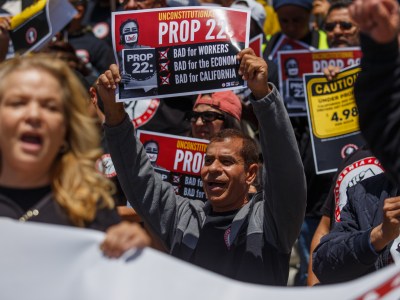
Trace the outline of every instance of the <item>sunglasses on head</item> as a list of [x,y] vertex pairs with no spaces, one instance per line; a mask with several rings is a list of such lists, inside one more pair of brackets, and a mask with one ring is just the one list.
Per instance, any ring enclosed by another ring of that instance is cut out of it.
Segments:
[[188,113],[187,118],[189,121],[195,123],[198,119],[200,117],[203,123],[212,122],[218,119],[221,120],[225,120],[225,119],[224,115],[216,112],[210,111],[198,112],[192,111]]
[[341,21],[339,22],[329,22],[324,25],[325,31],[329,32],[333,31],[336,27],[338,25],[339,25],[341,30],[348,30],[352,28],[353,26],[354,25],[350,22]]

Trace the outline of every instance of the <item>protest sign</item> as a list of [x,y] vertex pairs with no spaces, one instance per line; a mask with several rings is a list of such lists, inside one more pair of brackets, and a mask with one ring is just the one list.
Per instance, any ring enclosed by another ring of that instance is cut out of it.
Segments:
[[23,54],[33,50],[37,50],[44,46],[57,32],[64,28],[66,24],[70,22],[76,13],[74,7],[70,4],[68,0],[40,0],[23,10],[20,14],[14,16],[11,21],[11,28],[10,35],[13,45],[15,53]]
[[264,35],[262,34],[258,34],[260,35],[257,35],[251,39],[250,39],[249,43],[249,47],[253,49],[255,53],[258,57],[263,57],[263,39]]
[[358,117],[358,110],[355,102],[353,89],[355,81],[360,71],[359,67],[355,66],[346,69],[340,72],[335,79],[329,82],[323,74],[304,74],[304,89],[306,92],[307,108],[314,159],[317,174],[332,172],[336,171],[342,159],[356,150],[365,143],[359,130]]
[[219,7],[187,7],[183,8],[166,8],[112,13],[112,36],[114,53],[120,67],[122,78],[121,82],[118,86],[116,98],[119,102],[137,99],[160,98],[209,92],[244,87],[244,82],[238,73],[239,63],[236,57],[237,53],[248,46],[250,14],[246,11]]
[[268,57],[268,59],[274,61],[276,64],[278,61],[280,51],[281,52],[299,50],[310,50],[315,49],[315,48],[307,44],[297,40],[294,40],[288,37],[284,34],[281,34],[279,38],[271,52]]
[[291,51],[279,52],[278,57],[280,91],[283,96],[288,112],[290,116],[306,116],[306,107],[304,91],[303,74],[310,73],[319,73],[324,71],[322,70],[330,65],[341,67],[341,69],[358,64],[359,64],[362,53],[359,48],[346,48],[344,49],[336,49],[308,51]]
[[[388,300],[400,299],[400,267],[394,264],[353,281],[340,284],[318,286],[314,288],[298,287],[274,287],[245,283],[222,276],[191,264],[167,254],[148,248],[141,250],[127,252],[120,259],[110,259],[101,254],[100,245],[104,238],[104,233],[99,231],[33,222],[23,223],[5,218],[0,218],[0,235],[2,242],[0,249],[0,276],[1,280],[0,299],[81,300],[93,299],[100,300],[108,300],[112,299],[127,300],[139,298],[149,300],[169,299],[178,300],[192,300],[219,299],[223,300],[242,299],[263,300],[267,299],[348,300],[369,300],[373,299]],[[199,283],[207,287],[199,289]]]
[[206,201],[206,197],[203,188],[203,183],[200,175],[200,171],[204,163],[204,157],[208,141],[199,139],[138,130],[137,135],[143,145],[156,172],[160,175],[163,180],[171,183],[175,189],[175,193],[184,197],[192,199],[198,199]]

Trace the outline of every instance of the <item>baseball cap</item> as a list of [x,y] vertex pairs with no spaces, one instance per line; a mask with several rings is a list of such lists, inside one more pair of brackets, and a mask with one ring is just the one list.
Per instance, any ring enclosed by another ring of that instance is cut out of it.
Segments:
[[[201,93],[198,97],[194,105],[194,108],[201,104],[206,104],[218,109],[229,114],[235,118],[240,121],[241,119],[242,107],[241,102],[238,96],[231,91],[220,91],[222,92],[217,92],[210,94],[202,95]],[[208,95],[210,97],[204,97]]]
[[275,11],[279,8],[286,5],[292,5],[302,7],[307,10],[310,11],[312,10],[313,2],[313,0],[274,0],[273,2],[273,6],[275,10]]

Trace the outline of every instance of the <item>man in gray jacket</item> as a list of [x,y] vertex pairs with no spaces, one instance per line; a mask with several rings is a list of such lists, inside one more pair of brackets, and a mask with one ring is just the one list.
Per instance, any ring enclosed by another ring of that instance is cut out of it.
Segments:
[[[268,83],[268,66],[262,58],[256,57],[252,49],[246,49],[237,54],[240,61],[239,73],[247,83],[252,92],[252,103],[260,124],[260,141],[264,159],[263,178],[263,191],[255,195],[252,199],[248,199],[248,191],[258,172],[257,152],[253,141],[236,131],[225,131],[213,138],[207,148],[204,166],[201,171],[203,186],[207,196],[208,202],[192,200],[176,195],[172,186],[164,182],[155,173],[141,143],[133,138],[134,128],[125,113],[121,103],[115,103],[114,91],[120,79],[118,67],[114,65],[98,78],[99,91],[104,102],[106,119],[105,131],[111,154],[121,185],[130,203],[150,227],[161,239],[172,255],[228,277],[247,282],[271,285],[286,285],[288,276],[290,252],[299,232],[303,220],[306,203],[306,184],[301,160],[292,128],[281,97],[274,85]],[[126,250],[122,235],[109,240],[103,245],[110,256],[117,256]]]

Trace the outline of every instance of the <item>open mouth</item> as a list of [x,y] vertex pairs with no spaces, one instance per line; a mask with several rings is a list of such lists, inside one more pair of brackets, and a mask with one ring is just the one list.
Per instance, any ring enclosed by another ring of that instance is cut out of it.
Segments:
[[24,150],[29,151],[36,151],[40,149],[43,143],[43,140],[41,136],[37,134],[28,133],[21,135],[21,142],[22,140]]
[[213,190],[217,190],[225,188],[226,184],[227,183],[217,182],[207,182],[207,185],[208,189]]
[[41,136],[32,134],[24,134],[23,136],[22,134],[21,140],[25,143],[35,144],[40,145],[42,144],[42,140]]

